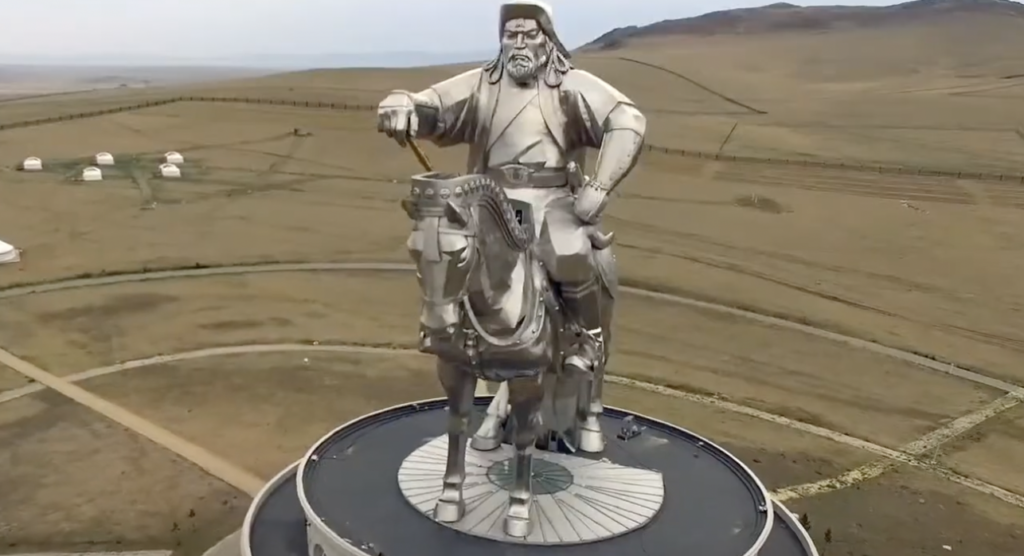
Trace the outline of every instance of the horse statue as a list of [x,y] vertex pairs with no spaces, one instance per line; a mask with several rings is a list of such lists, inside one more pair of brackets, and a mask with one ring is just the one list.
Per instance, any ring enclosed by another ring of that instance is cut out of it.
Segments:
[[[498,449],[506,438],[514,448],[512,481],[504,524],[505,534],[524,539],[531,530],[530,514],[533,497],[531,482],[533,449],[600,453],[605,445],[599,422],[604,365],[592,373],[572,371],[573,367],[563,365],[573,336],[582,332],[567,317],[557,290],[549,278],[535,248],[538,233],[529,203],[510,199],[503,188],[487,175],[459,175],[431,172],[412,177],[410,194],[401,205],[415,225],[406,245],[415,264],[422,297],[419,338],[419,351],[436,355],[438,376],[448,399],[448,453],[441,495],[435,506],[434,519],[448,523],[459,522],[466,512],[463,494],[469,425],[478,380],[501,384],[473,441],[471,448],[484,451]],[[610,325],[615,285],[604,280],[602,318]]]

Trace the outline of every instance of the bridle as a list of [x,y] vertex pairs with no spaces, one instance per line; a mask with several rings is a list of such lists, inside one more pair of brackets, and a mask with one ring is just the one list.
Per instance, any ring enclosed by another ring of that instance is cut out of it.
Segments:
[[[457,304],[462,315],[466,319],[459,319],[469,324],[466,330],[468,343],[474,344],[476,337],[495,347],[507,347],[530,344],[540,332],[541,327],[538,322],[543,318],[545,308],[543,292],[533,271],[535,255],[531,249],[524,251],[524,269],[526,274],[523,295],[526,312],[509,335],[500,337],[490,333],[484,328],[471,304],[468,289],[468,278],[458,294],[439,300],[429,300],[430,304],[441,305]],[[468,263],[471,267],[467,276],[471,276],[483,257],[479,251],[482,247],[481,242],[474,242],[470,256],[472,260]],[[461,235],[472,238],[478,238],[476,230],[468,229],[464,230],[446,229],[442,233]]]

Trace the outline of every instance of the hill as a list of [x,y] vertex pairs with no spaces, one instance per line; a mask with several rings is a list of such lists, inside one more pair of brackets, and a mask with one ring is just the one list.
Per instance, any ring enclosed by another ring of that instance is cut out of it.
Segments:
[[820,31],[866,28],[876,29],[881,27],[938,22],[974,16],[1024,18],[1024,4],[1008,0],[916,0],[911,2],[881,7],[855,6],[815,6],[805,7],[787,3],[776,3],[761,7],[718,11],[691,18],[667,20],[644,26],[633,26],[614,29],[583,46],[580,50],[615,49],[632,40],[680,35],[700,36]]

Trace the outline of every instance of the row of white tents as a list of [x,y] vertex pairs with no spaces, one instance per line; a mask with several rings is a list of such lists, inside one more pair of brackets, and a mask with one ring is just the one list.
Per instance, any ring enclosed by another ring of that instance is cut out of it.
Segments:
[[[89,166],[83,169],[81,175],[81,181],[99,181],[103,179],[102,166],[113,166],[115,162],[113,155],[106,152],[96,153],[93,159],[95,166]],[[164,154],[164,161],[159,167],[159,172],[162,177],[169,178],[181,178],[181,171],[178,165],[184,163],[184,158],[180,153],[172,151]],[[0,239],[0,265],[19,262],[21,258],[21,251]],[[27,157],[18,168],[23,171],[40,171],[44,169],[43,161],[37,157]]]
[[[81,174],[82,181],[99,181],[103,179],[102,166],[114,166],[115,160],[112,154],[106,152],[96,153],[93,159],[95,165],[84,168]],[[161,176],[167,178],[181,178],[181,169],[177,166],[185,162],[183,155],[173,150],[164,154],[164,161],[158,169]],[[18,168],[23,171],[43,171],[43,161],[37,157],[27,157]]]
[[[90,166],[83,169],[80,180],[90,182],[97,181],[101,181],[103,177],[102,169],[97,166]],[[160,176],[164,178],[181,178],[181,170],[177,165],[170,163],[163,163],[158,168]]]

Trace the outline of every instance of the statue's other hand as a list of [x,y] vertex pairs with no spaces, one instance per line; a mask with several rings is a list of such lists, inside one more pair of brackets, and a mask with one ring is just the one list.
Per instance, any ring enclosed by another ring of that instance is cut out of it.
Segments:
[[402,91],[395,91],[383,100],[378,107],[378,131],[384,133],[389,137],[394,139],[400,146],[405,147],[409,139],[417,136],[419,124],[415,103],[410,93]]
[[604,189],[601,185],[592,180],[588,180],[586,183],[577,193],[574,205],[574,211],[577,217],[585,224],[596,224],[600,219],[601,215],[606,207],[609,199],[608,190]]

